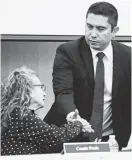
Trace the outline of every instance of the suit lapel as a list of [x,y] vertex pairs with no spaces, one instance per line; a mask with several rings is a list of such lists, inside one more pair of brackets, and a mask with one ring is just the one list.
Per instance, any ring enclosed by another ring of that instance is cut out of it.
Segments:
[[[122,64],[119,51],[114,41],[112,41],[113,51],[113,76],[112,93],[112,98],[115,98],[119,87],[121,75],[122,75],[121,66],[121,62]],[[81,43],[81,47],[80,50],[82,59],[85,66],[88,77],[90,80],[91,84],[90,84],[93,89],[94,85],[94,74],[93,61],[92,54],[90,48],[87,43],[86,44],[85,38],[83,38]]]
[[90,80],[91,84],[90,84],[93,88],[94,84],[94,74],[93,61],[92,54],[90,48],[86,42],[84,37],[82,40],[81,46],[80,50],[81,49],[80,53],[81,51],[81,56],[86,69],[86,72],[88,76],[87,76]]

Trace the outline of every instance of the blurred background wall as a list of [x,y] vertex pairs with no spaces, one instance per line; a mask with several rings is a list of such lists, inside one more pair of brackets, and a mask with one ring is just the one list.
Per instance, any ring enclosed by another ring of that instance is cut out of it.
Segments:
[[53,102],[54,98],[52,88],[52,67],[55,54],[55,51],[56,47],[61,43],[59,42],[49,42],[31,41],[2,41],[1,44],[1,80],[3,81],[10,71],[22,66],[23,65],[25,65],[36,71],[36,72],[40,79],[42,83],[44,83],[46,86],[46,95],[45,106],[44,110],[40,110],[41,116],[44,117],[48,110],[51,106]]

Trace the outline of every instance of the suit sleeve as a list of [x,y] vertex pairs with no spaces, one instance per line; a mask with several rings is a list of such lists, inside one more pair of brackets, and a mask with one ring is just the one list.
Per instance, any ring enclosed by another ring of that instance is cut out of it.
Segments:
[[61,45],[62,46],[58,47],[54,62],[53,69],[53,88],[55,96],[55,102],[56,108],[60,114],[66,117],[67,114],[75,110],[74,99],[74,91],[73,87],[74,67],[73,69],[74,62],[72,56],[72,54],[66,49]]
[[131,133],[131,56],[129,56],[129,60],[128,65],[129,66],[128,73],[128,78],[125,79],[127,79],[126,86],[127,84],[126,90],[125,97],[124,95],[125,99],[123,107],[123,115],[122,113],[123,121],[123,125],[122,123],[123,127],[124,138],[125,137],[122,141],[123,141],[123,142],[122,146],[125,147],[127,146]]

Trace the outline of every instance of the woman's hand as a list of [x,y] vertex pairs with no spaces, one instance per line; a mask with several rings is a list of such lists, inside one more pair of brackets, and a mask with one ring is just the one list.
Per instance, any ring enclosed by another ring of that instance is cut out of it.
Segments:
[[88,121],[80,117],[79,112],[76,108],[75,111],[76,112],[72,112],[66,117],[68,118],[66,118],[68,123],[74,123],[76,121],[80,121],[82,124],[83,125],[82,130],[84,132],[94,133],[94,131],[91,127],[91,126]]

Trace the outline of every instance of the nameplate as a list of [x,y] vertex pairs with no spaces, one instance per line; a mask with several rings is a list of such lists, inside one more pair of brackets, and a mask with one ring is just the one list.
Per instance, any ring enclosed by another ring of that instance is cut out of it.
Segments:
[[109,143],[107,142],[81,142],[79,143],[64,143],[63,146],[64,153],[81,153],[85,152],[83,153],[90,152],[110,152]]

